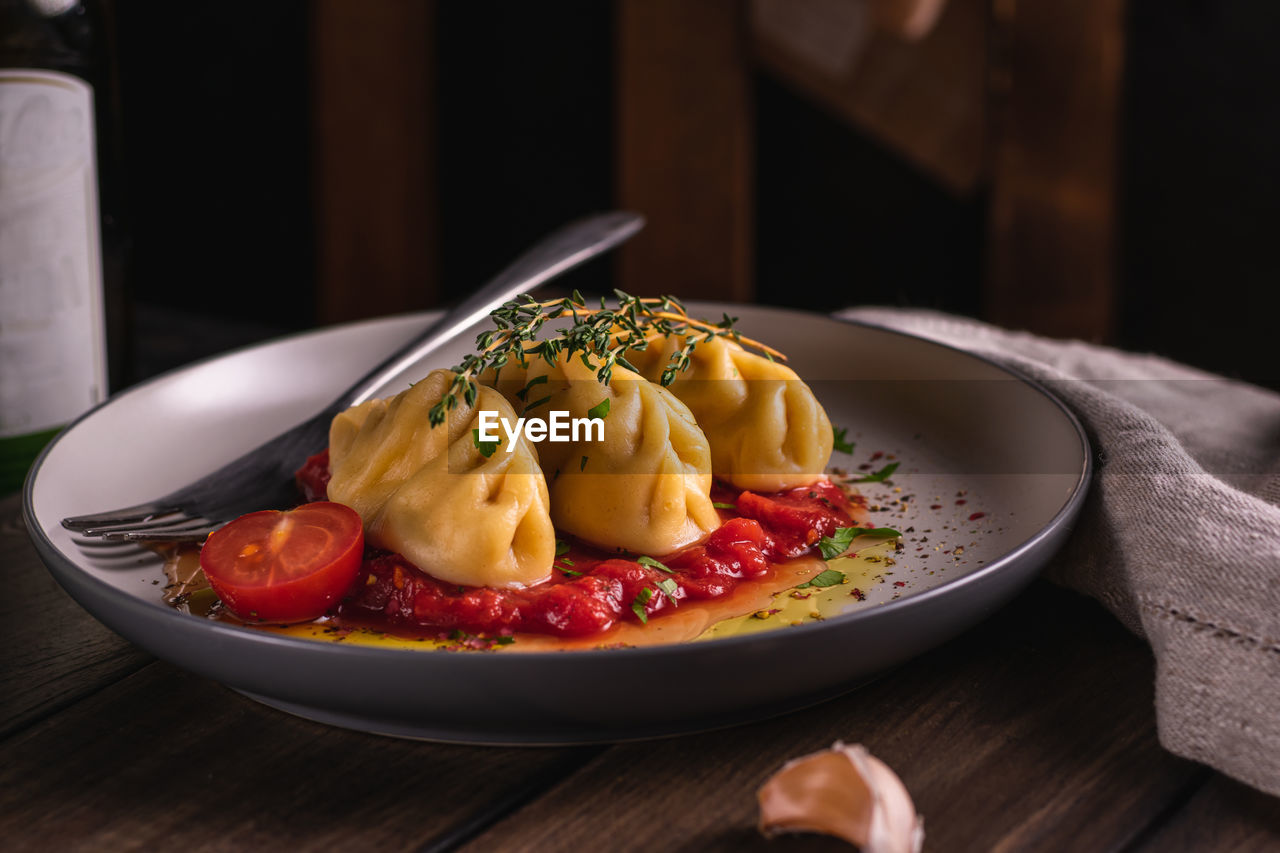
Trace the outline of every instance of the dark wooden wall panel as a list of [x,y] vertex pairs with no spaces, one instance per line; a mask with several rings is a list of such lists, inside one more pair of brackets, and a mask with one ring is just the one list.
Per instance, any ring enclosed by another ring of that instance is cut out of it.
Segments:
[[355,3],[344,0],[320,0],[312,8],[314,89],[316,230],[318,242],[318,320],[336,322],[429,306],[435,302],[437,261],[435,189],[433,2],[426,0],[379,0],[375,3]]
[[1122,82],[1125,0],[1083,0],[1067,4],[1043,0],[997,0],[993,4],[993,51],[990,75],[992,179],[984,317],[994,322],[1051,335],[1107,339],[1115,323],[1118,117]]
[[617,0],[618,199],[620,206],[645,213],[649,220],[648,228],[622,250],[619,278],[621,288],[639,294],[671,293],[690,298],[749,300],[753,294],[752,203],[753,136],[750,73],[745,53],[745,4],[738,0]]

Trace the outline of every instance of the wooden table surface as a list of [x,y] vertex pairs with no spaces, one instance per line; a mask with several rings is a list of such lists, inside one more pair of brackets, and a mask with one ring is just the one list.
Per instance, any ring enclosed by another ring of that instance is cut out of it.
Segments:
[[795,836],[767,841],[756,833],[755,789],[786,759],[841,741],[862,743],[900,774],[925,818],[926,850],[1280,850],[1280,802],[1198,765],[1170,756],[1157,743],[1152,699],[1153,664],[1149,649],[1089,600],[1041,582],[972,631],[851,694],[787,717],[707,734],[605,747],[519,749],[471,747],[404,741],[328,727],[291,717],[152,658],[97,623],[57,586],[39,560],[22,525],[17,495],[0,500],[0,568],[7,593],[0,601],[0,848],[37,850],[508,850],[851,850],[826,837]]

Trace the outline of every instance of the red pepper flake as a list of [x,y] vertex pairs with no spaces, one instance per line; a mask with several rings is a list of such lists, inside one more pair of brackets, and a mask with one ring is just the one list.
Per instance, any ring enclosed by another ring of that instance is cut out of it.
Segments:
[[942,508],[942,504],[932,504],[930,507],[931,510],[937,510]]
[[893,585],[896,587],[904,587],[906,586],[906,582],[900,581],[895,581]]
[[957,505],[963,505],[967,503],[967,500],[963,499],[959,499],[955,501],[956,506]]
[[977,512],[970,515],[968,521],[974,521],[983,518],[987,514],[984,512]]
[[871,461],[875,461],[883,457],[884,453],[881,451],[875,451],[870,458]]
[[864,592],[858,588],[854,588],[850,593],[851,596],[855,597],[856,600],[861,601],[866,601],[866,596]]

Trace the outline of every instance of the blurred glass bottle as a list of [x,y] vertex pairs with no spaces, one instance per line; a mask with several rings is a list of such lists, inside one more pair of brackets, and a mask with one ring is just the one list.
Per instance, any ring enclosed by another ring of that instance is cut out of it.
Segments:
[[118,110],[104,6],[71,0],[0,0],[0,494],[17,488],[39,451],[61,428],[123,384],[129,362],[124,275],[126,248],[121,218],[123,181],[120,158]]

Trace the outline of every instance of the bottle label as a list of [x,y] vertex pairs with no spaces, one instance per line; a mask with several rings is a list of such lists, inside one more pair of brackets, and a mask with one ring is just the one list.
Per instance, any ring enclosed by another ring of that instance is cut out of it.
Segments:
[[44,70],[0,69],[0,438],[34,433],[65,424],[104,398],[106,386],[106,351],[92,88],[76,77]]

